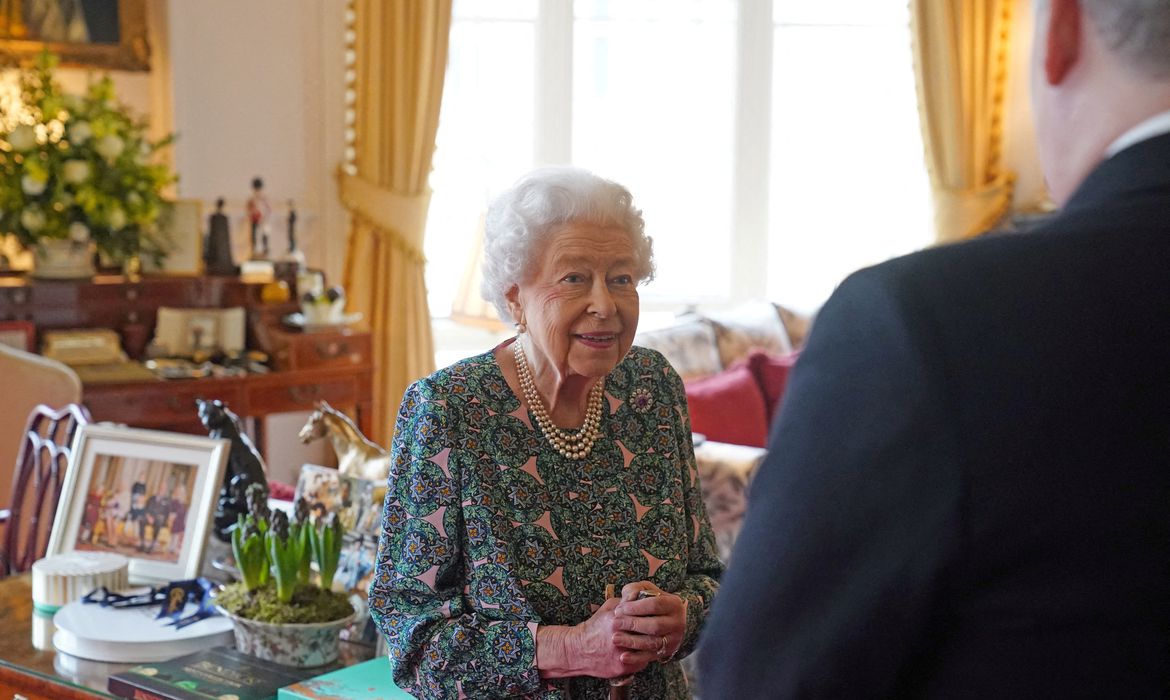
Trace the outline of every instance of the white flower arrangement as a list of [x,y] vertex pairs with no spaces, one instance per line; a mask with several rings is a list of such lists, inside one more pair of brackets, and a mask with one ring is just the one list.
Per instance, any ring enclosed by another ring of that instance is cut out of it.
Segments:
[[51,238],[87,245],[91,240],[99,251],[115,262],[143,254],[161,261],[167,247],[157,225],[167,205],[160,192],[176,178],[167,166],[151,162],[155,153],[172,142],[172,136],[156,142],[148,139],[146,122],[131,116],[126,108],[116,102],[112,81],[108,75],[90,83],[84,96],[64,94],[52,75],[58,59],[46,51],[20,75],[21,103],[18,114],[9,108],[0,113],[0,138],[0,232],[13,234],[27,248]]

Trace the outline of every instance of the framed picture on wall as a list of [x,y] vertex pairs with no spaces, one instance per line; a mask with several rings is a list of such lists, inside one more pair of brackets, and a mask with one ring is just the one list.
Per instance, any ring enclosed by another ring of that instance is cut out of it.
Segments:
[[135,71],[150,71],[150,52],[147,34],[147,0],[0,0],[0,53],[9,63],[33,57],[46,48],[59,56],[64,65]]
[[133,582],[164,582],[198,577],[222,475],[230,447],[229,440],[99,424],[83,425],[76,438],[46,552],[51,555],[75,551],[103,551],[120,553],[129,559],[129,576]]

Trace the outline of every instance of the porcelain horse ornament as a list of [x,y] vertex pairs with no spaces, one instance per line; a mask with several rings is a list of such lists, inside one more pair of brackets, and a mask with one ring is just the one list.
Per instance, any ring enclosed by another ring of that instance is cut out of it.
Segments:
[[390,453],[366,438],[350,418],[323,401],[319,401],[316,408],[298,435],[303,444],[328,436],[336,454],[340,473],[376,482],[384,482],[388,476],[390,464]]

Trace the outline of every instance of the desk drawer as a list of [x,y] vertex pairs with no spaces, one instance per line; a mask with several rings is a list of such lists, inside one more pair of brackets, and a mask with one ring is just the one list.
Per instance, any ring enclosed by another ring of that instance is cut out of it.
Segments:
[[371,354],[369,334],[342,335],[338,334],[316,334],[308,336],[293,344],[287,349],[290,354],[291,367],[306,369],[325,369],[355,367],[369,364]]
[[339,376],[302,379],[249,387],[248,401],[253,413],[264,414],[291,411],[301,411],[312,410],[316,402],[322,400],[336,406],[353,406],[360,396],[356,380],[353,376]]
[[109,386],[85,386],[82,398],[96,421],[106,420],[124,423],[136,427],[155,428],[199,424],[195,399],[219,399],[238,412],[243,406],[243,390],[236,384],[229,381],[182,380],[182,381]]

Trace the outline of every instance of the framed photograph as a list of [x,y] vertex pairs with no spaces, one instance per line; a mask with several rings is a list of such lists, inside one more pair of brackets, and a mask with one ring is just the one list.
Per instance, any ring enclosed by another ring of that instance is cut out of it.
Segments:
[[178,200],[170,203],[159,222],[166,243],[167,255],[157,266],[147,256],[143,261],[143,271],[147,272],[178,275],[198,275],[204,272],[203,245],[202,203],[198,200]]
[[147,0],[2,0],[0,4],[0,51],[10,63],[32,57],[46,48],[60,56],[64,65],[116,70],[150,71],[150,50],[147,34]]
[[202,351],[212,352],[221,350],[229,354],[241,352],[245,349],[246,317],[244,307],[216,308],[183,308],[159,307],[157,314],[154,341],[172,356],[189,356]]
[[9,321],[0,321],[0,344],[28,352],[35,352],[35,327],[32,322],[11,320]]
[[229,440],[100,424],[83,425],[76,436],[47,550],[49,556],[78,550],[116,552],[130,558],[129,575],[133,582],[164,582],[194,578],[199,575],[208,532],[230,446]]
[[294,493],[294,502],[303,498],[307,500],[314,521],[328,513],[336,513],[347,532],[353,535],[373,535],[375,539],[380,530],[382,499],[385,493],[385,487],[374,482],[340,474],[336,468],[306,464],[302,466]]

